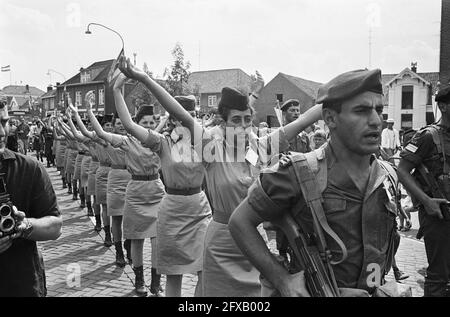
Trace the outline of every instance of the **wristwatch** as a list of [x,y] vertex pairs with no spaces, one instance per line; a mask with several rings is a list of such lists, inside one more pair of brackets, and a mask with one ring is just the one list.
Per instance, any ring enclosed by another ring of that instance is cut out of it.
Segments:
[[22,232],[21,238],[26,239],[28,239],[31,234],[32,233],[34,228],[32,223],[28,218],[24,218],[23,222],[26,224],[26,227]]

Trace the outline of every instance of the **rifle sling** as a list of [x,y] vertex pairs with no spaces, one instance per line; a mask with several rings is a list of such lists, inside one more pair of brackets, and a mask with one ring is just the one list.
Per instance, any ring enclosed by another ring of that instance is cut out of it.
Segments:
[[[304,198],[313,216],[314,227],[318,230],[316,233],[320,241],[319,250],[325,253],[328,251],[323,232],[324,231],[338,244],[342,252],[342,258],[338,261],[329,261],[333,266],[342,263],[347,257],[347,250],[345,245],[336,233],[330,228],[325,215],[322,204],[322,195],[318,188],[320,188],[315,175],[312,171],[308,163],[308,160],[305,154],[302,154],[297,156],[294,161],[296,165],[294,169],[297,181],[301,189]],[[309,155],[316,155],[315,151],[306,154]]]

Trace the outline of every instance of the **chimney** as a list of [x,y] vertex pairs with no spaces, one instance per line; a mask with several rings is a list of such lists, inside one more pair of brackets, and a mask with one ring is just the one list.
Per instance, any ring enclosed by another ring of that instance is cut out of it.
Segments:
[[411,64],[411,70],[415,73],[417,73],[417,62],[414,63],[413,61]]
[[50,84],[47,88],[47,92],[49,92],[53,90],[53,88]]
[[60,82],[56,82],[56,86],[60,86]]

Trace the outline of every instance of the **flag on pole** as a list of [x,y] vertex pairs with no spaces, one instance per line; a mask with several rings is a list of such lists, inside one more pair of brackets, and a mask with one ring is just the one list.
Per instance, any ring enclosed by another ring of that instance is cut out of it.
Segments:
[[119,60],[121,56],[124,56],[124,49],[122,49],[119,54],[119,55],[115,61],[113,63],[107,77],[107,81],[110,86],[121,72],[119,68]]
[[1,67],[1,72],[10,72],[11,71],[10,66],[11,65],[6,65],[8,66]]

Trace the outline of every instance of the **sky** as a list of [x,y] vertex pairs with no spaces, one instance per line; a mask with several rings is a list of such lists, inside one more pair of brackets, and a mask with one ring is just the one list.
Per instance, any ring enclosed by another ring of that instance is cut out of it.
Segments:
[[[93,22],[105,25],[119,32],[125,41],[125,54],[133,59],[133,53],[137,54],[137,66],[142,68],[144,61],[156,77],[162,77],[165,69],[173,63],[171,52],[177,42],[183,47],[185,59],[191,63],[191,71],[239,68],[249,74],[259,71],[267,83],[280,72],[318,82],[327,82],[340,73],[360,68],[380,68],[383,73],[399,73],[413,62],[418,62],[418,72],[439,72],[440,21],[441,0],[126,0],[80,0],[0,0],[0,66],[11,65],[11,73],[5,72],[0,73],[0,88],[10,84],[29,84],[45,91],[49,83],[61,82],[75,75],[81,67],[87,67],[97,61],[116,58],[121,48],[120,38],[115,34],[103,28],[92,26],[90,35],[85,34],[87,24]],[[369,33],[372,37],[370,50]]]

